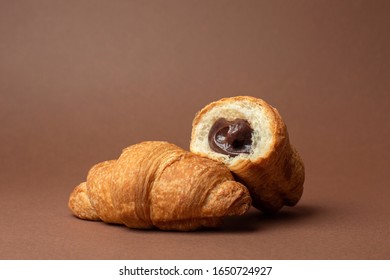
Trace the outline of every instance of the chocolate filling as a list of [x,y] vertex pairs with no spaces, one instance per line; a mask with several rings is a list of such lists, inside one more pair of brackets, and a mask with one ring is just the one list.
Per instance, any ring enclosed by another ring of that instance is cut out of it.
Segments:
[[241,119],[236,119],[232,121],[228,121],[224,118],[219,118],[213,125],[210,130],[208,137],[209,145],[212,150],[219,153],[235,157],[236,156],[243,153],[248,154],[250,153],[252,142],[252,134],[253,130],[247,120]]

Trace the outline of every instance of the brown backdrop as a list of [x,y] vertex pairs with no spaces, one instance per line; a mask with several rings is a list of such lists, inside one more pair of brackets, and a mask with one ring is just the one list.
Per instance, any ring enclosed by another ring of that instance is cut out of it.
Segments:
[[[0,1],[0,258],[5,259],[390,259],[389,178],[390,39],[390,1],[299,1]],[[188,149],[192,120],[196,112],[208,103],[223,97],[243,94],[261,97],[277,108],[287,124],[291,140],[303,157],[307,172],[304,195],[297,207],[285,209],[276,217],[266,217],[252,209],[245,217],[227,219],[223,228],[188,233],[134,230],[102,223],[82,221],[73,217],[67,209],[68,197],[74,186],[83,181],[90,167],[99,161],[116,158],[124,147],[145,140],[166,140]]]

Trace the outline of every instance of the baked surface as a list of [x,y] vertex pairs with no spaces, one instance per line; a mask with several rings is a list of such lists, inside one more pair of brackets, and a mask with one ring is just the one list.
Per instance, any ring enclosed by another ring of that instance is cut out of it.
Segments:
[[137,144],[124,149],[118,160],[106,161],[93,166],[89,172],[86,181],[77,186],[70,196],[69,207],[73,214],[81,219],[96,220],[101,220],[105,222],[123,224],[131,228],[141,228],[145,229],[155,227],[166,230],[179,230],[186,231],[204,227],[215,227],[220,225],[224,216],[237,215],[242,215],[248,210],[251,204],[251,200],[248,190],[240,183],[236,182],[227,167],[219,162],[190,153],[172,144],[165,142],[150,141]]

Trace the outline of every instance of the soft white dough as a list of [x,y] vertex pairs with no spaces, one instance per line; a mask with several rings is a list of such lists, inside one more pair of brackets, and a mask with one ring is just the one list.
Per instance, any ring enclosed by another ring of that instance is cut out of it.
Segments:
[[[255,159],[260,157],[264,157],[270,152],[271,145],[274,141],[274,133],[271,131],[272,127],[270,123],[270,119],[265,115],[264,110],[261,105],[252,103],[245,100],[241,100],[233,103],[224,103],[223,106],[217,105],[208,112],[202,116],[202,120],[195,128],[195,133],[196,137],[192,144],[197,151],[203,153],[207,153],[209,157],[220,160],[229,165],[234,164],[242,159]],[[208,136],[209,132],[213,124],[220,118],[224,118],[230,121],[238,118],[247,120],[252,128],[253,129],[252,138],[252,146],[250,154],[241,154],[235,157],[231,157],[227,155],[221,154],[214,151],[209,147]]]

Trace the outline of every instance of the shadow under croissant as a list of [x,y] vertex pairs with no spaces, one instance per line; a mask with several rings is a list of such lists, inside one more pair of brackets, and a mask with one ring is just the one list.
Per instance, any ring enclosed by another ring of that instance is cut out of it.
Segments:
[[[204,228],[193,231],[184,232],[180,231],[163,231],[156,228],[148,229],[131,229],[119,224],[105,224],[109,226],[122,228],[123,230],[138,231],[144,234],[152,233],[158,231],[162,233],[166,232],[182,234],[208,234],[219,233],[217,234],[226,233],[238,233],[262,231],[267,231],[267,229],[273,229],[279,226],[293,223],[298,225],[300,223],[308,219],[315,217],[320,214],[323,210],[321,207],[308,205],[300,205],[293,207],[286,207],[274,214],[265,214],[252,207],[247,213],[241,216],[234,216],[224,217],[222,226],[215,228]],[[92,222],[102,222],[100,221],[89,221]]]
[[259,231],[266,231],[280,225],[284,225],[292,223],[298,224],[303,221],[312,218],[317,215],[321,212],[321,208],[313,206],[305,205],[299,205],[301,206],[289,207],[285,207],[280,211],[276,213],[272,214],[266,214],[259,211],[252,207],[245,215],[241,216],[233,216],[224,218],[224,224],[220,228],[216,229],[206,229],[203,231],[212,232],[212,231],[219,232],[227,232],[232,233],[236,232],[238,233],[242,232]]

